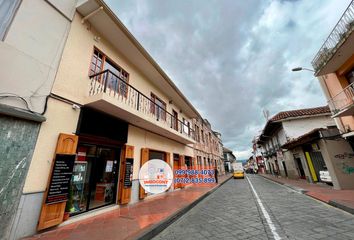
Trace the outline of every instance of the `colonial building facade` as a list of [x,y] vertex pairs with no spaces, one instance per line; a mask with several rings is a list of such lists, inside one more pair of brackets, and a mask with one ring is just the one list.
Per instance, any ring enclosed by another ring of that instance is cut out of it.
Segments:
[[[9,1],[1,1],[0,8],[0,60],[1,64],[0,79],[0,203],[0,239],[16,239],[27,234],[28,228],[33,228],[31,221],[35,224],[36,220],[26,218],[26,212],[33,210],[27,204],[34,201],[39,203],[43,200],[41,194],[32,194],[33,192],[23,191],[24,182],[30,165],[41,123],[46,121],[47,103],[70,28],[75,10],[76,0],[61,1],[43,0],[28,1],[13,0]],[[38,213],[40,206],[36,205],[36,210]]]
[[326,164],[322,156],[317,149],[309,148],[311,149],[305,148],[301,145],[290,147],[288,144],[318,129],[327,129],[335,127],[335,123],[330,117],[330,110],[327,106],[323,107],[303,109],[281,112],[277,114],[268,120],[260,136],[256,138],[257,147],[261,149],[265,166],[268,173],[285,177],[294,178],[306,178],[311,182],[318,181],[319,177],[319,171],[325,169]]
[[[155,196],[143,189],[139,183],[139,171],[142,165],[153,158],[163,160],[173,168],[218,168],[220,174],[224,173],[221,134],[213,131],[209,122],[203,118],[172,81],[113,13],[103,1],[99,0],[80,1],[75,7],[76,1],[59,4],[58,9],[68,10],[67,23],[57,29],[64,39],[50,49],[63,50],[52,59],[56,64],[47,87],[44,115],[38,114],[43,123],[35,129],[38,134],[31,140],[33,145],[28,170],[23,175],[23,183],[17,191],[27,196],[22,203],[26,208],[19,207],[17,213],[18,217],[12,228],[16,230],[12,238],[16,239],[33,234],[37,231],[61,224],[65,218],[73,219],[72,216],[87,214],[93,210],[99,211],[104,207],[105,212],[125,204],[131,204]],[[173,191],[183,186],[174,183],[168,191]],[[68,199],[63,202],[60,194],[68,191]],[[59,185],[68,180],[68,186]],[[43,38],[43,43],[52,39]]]

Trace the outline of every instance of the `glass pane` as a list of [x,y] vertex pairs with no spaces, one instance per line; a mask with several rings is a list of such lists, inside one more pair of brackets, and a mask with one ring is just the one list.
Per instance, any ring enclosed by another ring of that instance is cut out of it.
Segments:
[[165,153],[163,152],[153,151],[149,151],[149,160],[154,159],[159,159],[164,161],[165,159]]
[[78,151],[77,158],[75,162],[73,172],[71,184],[71,188],[69,192],[69,198],[67,206],[67,210],[72,214],[80,213],[87,210],[87,202],[89,194],[89,190],[90,174],[92,167],[93,162],[96,156],[96,147],[94,146],[82,145],[78,147]]
[[117,170],[118,162],[116,158],[120,154],[116,154],[115,150],[107,148],[98,148],[97,153],[97,157],[95,161],[94,169],[91,176],[91,189],[89,209],[93,209],[102,206],[114,203],[115,201],[116,190],[117,174]]
[[118,67],[109,60],[107,59],[104,65],[104,70],[108,70],[107,69],[109,70],[119,77],[120,75],[120,68]]

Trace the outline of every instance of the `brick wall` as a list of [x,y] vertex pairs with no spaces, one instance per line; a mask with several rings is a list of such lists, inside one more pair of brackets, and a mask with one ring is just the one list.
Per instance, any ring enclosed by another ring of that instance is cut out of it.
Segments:
[[40,123],[25,120],[4,115],[0,115],[0,220],[0,235],[6,239],[9,233],[11,224],[16,213],[25,179],[30,163],[37,138],[40,125]]

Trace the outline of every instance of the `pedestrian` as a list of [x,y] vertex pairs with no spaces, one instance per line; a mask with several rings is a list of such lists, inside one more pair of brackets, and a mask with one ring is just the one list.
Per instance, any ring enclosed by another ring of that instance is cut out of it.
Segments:
[[218,183],[218,170],[216,167],[214,171],[215,175],[215,182]]

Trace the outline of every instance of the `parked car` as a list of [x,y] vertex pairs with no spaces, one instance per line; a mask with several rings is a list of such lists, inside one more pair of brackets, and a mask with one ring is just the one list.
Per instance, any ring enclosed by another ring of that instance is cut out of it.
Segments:
[[234,179],[239,178],[245,179],[244,178],[244,171],[242,170],[235,170],[233,173],[233,177]]
[[320,179],[321,181],[326,183],[330,185],[332,185],[332,179],[327,169],[321,171],[319,171],[320,175]]

